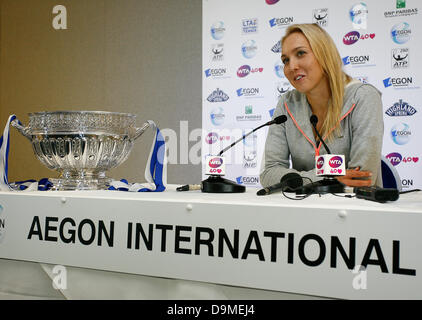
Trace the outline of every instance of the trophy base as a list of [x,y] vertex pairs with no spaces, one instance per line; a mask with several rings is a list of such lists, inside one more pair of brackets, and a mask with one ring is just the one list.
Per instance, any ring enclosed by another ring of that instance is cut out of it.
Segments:
[[112,179],[106,177],[104,172],[94,173],[89,174],[82,172],[75,173],[67,172],[63,172],[59,178],[53,178],[49,179],[53,185],[51,190],[61,191],[90,190],[107,190],[111,183]]

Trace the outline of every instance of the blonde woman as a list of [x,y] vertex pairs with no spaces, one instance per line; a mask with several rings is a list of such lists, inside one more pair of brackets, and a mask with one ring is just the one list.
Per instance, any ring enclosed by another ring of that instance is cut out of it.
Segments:
[[[283,124],[269,127],[260,177],[262,186],[267,187],[278,183],[285,174],[295,172],[314,181],[321,180],[315,174],[315,155],[327,153],[309,120],[313,114],[318,117],[317,128],[332,153],[345,155],[347,172],[345,176],[336,178],[344,184],[353,187],[377,185],[382,186],[381,165],[381,152],[383,136],[383,120],[381,94],[374,86],[353,79],[342,70],[342,60],[333,41],[326,31],[316,24],[297,24],[289,27],[282,39],[282,53],[281,58],[284,65],[284,74],[295,89],[288,92],[281,97],[274,113],[274,117],[284,114],[289,119]],[[291,157],[292,168],[289,167]]]

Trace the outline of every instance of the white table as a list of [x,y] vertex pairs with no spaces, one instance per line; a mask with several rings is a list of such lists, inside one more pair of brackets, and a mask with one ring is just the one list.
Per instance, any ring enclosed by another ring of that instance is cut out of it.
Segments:
[[[0,192],[0,204],[3,208],[0,219],[0,267],[16,271],[16,280],[21,289],[13,291],[13,284],[0,275],[0,290],[7,299],[25,293],[30,297],[64,298],[173,299],[270,299],[319,297],[361,299],[422,298],[421,258],[422,195],[418,193],[403,194],[398,201],[384,204],[357,199],[340,198],[333,195],[313,196],[301,201],[288,200],[279,194],[261,197],[255,195],[257,189],[249,189],[244,194],[208,194],[197,191],[176,192],[173,185],[164,193],[132,193],[112,191],[68,192]],[[57,265],[66,266],[67,289],[52,290],[51,280],[63,276]],[[35,282],[25,289],[25,281],[18,282],[21,276],[32,272],[36,275],[30,278],[43,279],[43,285]],[[367,266],[365,270],[352,269],[366,260]],[[45,290],[38,292],[41,285]]]

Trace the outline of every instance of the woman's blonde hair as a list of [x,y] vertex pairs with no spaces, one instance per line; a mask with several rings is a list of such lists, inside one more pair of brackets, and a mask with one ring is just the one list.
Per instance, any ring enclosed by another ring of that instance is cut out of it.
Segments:
[[[281,41],[282,44],[287,37],[293,33],[298,32],[302,33],[307,39],[315,57],[325,73],[329,82],[331,99],[329,101],[326,119],[325,120],[321,128],[321,135],[324,136],[328,134],[330,130],[336,126],[341,116],[341,112],[343,104],[343,100],[345,85],[353,79],[342,70],[343,64],[340,55],[334,42],[327,32],[317,24],[294,24],[287,28],[286,32]],[[337,127],[335,131],[336,135],[340,133],[340,127]],[[327,136],[328,140],[332,140],[332,132]]]

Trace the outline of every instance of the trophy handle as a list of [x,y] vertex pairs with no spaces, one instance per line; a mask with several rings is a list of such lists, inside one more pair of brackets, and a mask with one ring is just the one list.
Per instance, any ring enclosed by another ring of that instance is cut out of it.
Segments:
[[135,128],[135,132],[134,134],[131,138],[132,141],[136,140],[138,138],[150,127],[150,123],[149,122],[145,122],[142,126],[142,127]]
[[17,129],[23,136],[27,138],[31,141],[32,141],[32,138],[30,134],[29,133],[29,127],[25,127],[19,123],[20,122],[16,119],[11,122],[11,125]]

